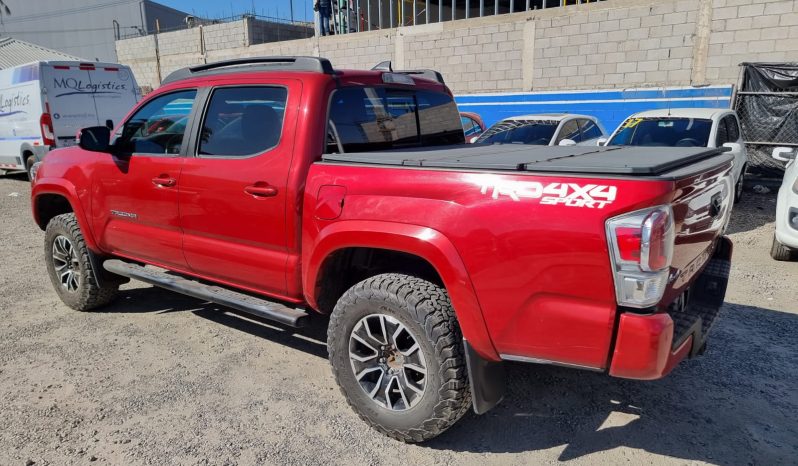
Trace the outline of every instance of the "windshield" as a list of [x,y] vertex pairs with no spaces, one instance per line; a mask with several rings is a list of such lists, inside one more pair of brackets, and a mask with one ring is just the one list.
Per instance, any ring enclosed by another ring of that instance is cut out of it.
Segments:
[[512,144],[549,145],[558,125],[557,121],[508,120],[500,122],[488,129],[476,142],[481,143],[508,144]]
[[621,126],[619,130],[607,145],[655,146],[668,147],[706,147],[708,143],[712,122],[708,119],[681,118],[671,117],[661,118],[629,118]]

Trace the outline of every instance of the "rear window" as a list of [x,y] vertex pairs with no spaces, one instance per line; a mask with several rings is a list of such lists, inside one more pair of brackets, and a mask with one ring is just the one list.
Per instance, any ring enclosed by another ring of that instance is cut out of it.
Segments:
[[421,90],[412,90],[366,87],[349,87],[336,91],[331,101],[327,149],[328,153],[373,151],[386,150],[398,148],[458,144],[464,143],[464,135],[456,105],[451,97],[443,93]]
[[477,141],[479,143],[512,144],[547,145],[550,143],[559,123],[555,121],[515,120],[507,120],[496,124],[487,130]]
[[708,143],[712,122],[708,119],[682,118],[668,118],[630,118],[623,123],[620,129],[607,145],[655,146],[666,147],[706,147]]

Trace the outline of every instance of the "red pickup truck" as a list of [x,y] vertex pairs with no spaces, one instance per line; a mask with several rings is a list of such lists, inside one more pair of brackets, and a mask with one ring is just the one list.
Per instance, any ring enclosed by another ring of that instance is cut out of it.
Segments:
[[480,414],[501,401],[504,391],[503,361],[553,364],[604,372],[612,376],[642,380],[662,378],[679,362],[704,351],[707,332],[725,296],[732,247],[723,234],[729,218],[733,193],[732,157],[715,148],[546,147],[465,144],[458,110],[439,74],[429,71],[335,70],[326,59],[306,57],[263,57],[202,65],[177,71],[139,104],[113,132],[102,126],[82,129],[79,146],[53,151],[36,169],[32,197],[33,216],[45,233],[46,268],[58,294],[66,305],[84,312],[112,302],[121,283],[133,278],[291,326],[301,326],[310,315],[329,315],[328,350],[333,372],[345,398],[361,417],[380,432],[403,441],[423,441],[442,433],[471,407]]

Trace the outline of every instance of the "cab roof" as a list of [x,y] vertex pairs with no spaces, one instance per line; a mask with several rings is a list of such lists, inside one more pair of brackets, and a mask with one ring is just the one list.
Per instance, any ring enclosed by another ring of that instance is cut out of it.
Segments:
[[569,119],[579,118],[584,119],[596,120],[594,116],[566,113],[549,113],[547,114],[534,114],[515,116],[506,118],[502,121],[557,121],[557,122]]

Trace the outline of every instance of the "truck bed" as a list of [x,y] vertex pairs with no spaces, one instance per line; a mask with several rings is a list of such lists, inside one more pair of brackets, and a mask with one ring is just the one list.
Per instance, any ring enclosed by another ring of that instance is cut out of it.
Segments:
[[323,155],[323,161],[377,165],[454,169],[515,171],[546,172],[580,174],[640,176],[651,176],[664,178],[681,177],[720,163],[733,157],[723,154],[726,149],[716,148],[629,147],[616,146],[604,147],[580,146],[539,146],[508,144],[471,144],[465,145],[431,147],[375,152],[328,154]]

